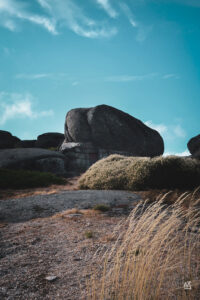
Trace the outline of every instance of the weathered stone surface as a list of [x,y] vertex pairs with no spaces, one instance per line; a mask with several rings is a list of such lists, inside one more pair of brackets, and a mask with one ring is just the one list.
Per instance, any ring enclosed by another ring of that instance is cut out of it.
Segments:
[[190,139],[187,145],[189,150],[192,155],[196,155],[198,151],[200,154],[200,134]]
[[69,111],[66,117],[65,126],[65,142],[84,143],[92,143],[95,148],[102,149],[106,149],[116,151],[123,151],[131,153],[135,156],[147,156],[151,157],[155,156],[162,155],[164,151],[164,144],[162,138],[158,132],[148,127],[139,120],[119,110],[107,105],[100,105],[92,108],[79,108]]
[[5,149],[14,148],[19,141],[20,143],[20,139],[14,136],[11,136],[13,135],[9,132],[7,131],[0,130],[0,149]]
[[35,146],[36,147],[40,148],[44,148],[59,147],[64,140],[64,134],[53,132],[49,133],[45,133],[38,136],[37,139]]
[[60,147],[60,151],[66,156],[68,164],[68,169],[75,173],[81,173],[88,169],[93,163],[102,158],[115,153],[118,154],[130,156],[147,156],[151,157],[163,154],[164,148],[163,140],[158,132],[148,127],[139,120],[121,111],[106,105],[101,105],[91,108],[80,108],[69,111],[66,117],[65,124],[65,140]]
[[0,168],[21,169],[31,170],[35,170],[47,172],[51,172],[57,174],[65,174],[66,172],[65,165],[66,159],[64,155],[58,152],[36,148],[19,148],[17,149],[12,149],[0,150]]
[[77,175],[85,171],[94,163],[98,160],[108,156],[112,154],[119,154],[129,156],[133,155],[132,154],[128,152],[122,151],[117,151],[105,149],[100,149],[96,147],[95,147],[90,143],[63,143],[60,149],[61,152],[65,155],[67,162],[68,169],[71,175]]
[[16,144],[17,149],[18,148],[34,148],[36,143],[36,140],[22,140],[20,141]]

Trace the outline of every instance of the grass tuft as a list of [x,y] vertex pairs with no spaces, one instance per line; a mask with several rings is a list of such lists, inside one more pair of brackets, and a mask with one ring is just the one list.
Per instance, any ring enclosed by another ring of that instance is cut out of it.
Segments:
[[[199,212],[200,198],[195,202],[191,193],[191,205],[187,210],[183,210],[182,203],[185,197],[184,193],[173,205],[169,206],[164,205],[163,201],[163,197],[159,201],[149,205],[145,203],[141,206],[139,203],[127,219],[119,226],[116,232],[116,242],[105,252],[99,252],[99,263],[88,284],[88,299],[95,299],[102,300],[106,299],[118,300],[125,299],[130,300],[169,299],[178,299],[182,300],[191,299],[200,299],[200,262],[199,258],[200,248],[200,210]],[[191,282],[191,290],[185,290],[184,287],[185,282]]]
[[131,190],[167,189],[192,189],[200,185],[200,161],[195,159],[173,156],[151,158],[137,157],[129,157],[118,155],[112,155],[97,162],[88,169],[81,177],[79,181],[79,188],[84,189],[108,189]]

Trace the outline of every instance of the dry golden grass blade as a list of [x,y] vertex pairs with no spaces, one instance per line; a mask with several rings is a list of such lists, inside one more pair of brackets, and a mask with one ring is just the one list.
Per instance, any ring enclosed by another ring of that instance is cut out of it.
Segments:
[[[192,201],[198,190],[193,193],[185,193],[178,198],[177,202],[170,206],[163,205],[166,195],[160,197],[159,201],[149,205],[145,203],[136,207],[125,221],[117,227],[118,237],[112,248],[104,254],[103,259],[104,266],[103,270],[97,270],[98,274],[93,282],[94,287],[91,299],[106,300],[118,300],[125,299],[129,300],[170,299],[200,299],[200,239],[199,232],[192,229],[200,225],[200,216],[198,207],[199,201]],[[182,205],[185,199],[189,199],[190,205],[186,211]],[[184,283],[191,284],[191,290],[184,289]]]

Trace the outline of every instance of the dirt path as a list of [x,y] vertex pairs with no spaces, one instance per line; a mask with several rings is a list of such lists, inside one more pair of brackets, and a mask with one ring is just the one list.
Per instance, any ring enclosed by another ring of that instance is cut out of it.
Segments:
[[[98,264],[100,256],[94,254],[102,248],[106,249],[112,246],[113,241],[112,234],[120,220],[124,219],[129,211],[142,198],[130,192],[110,191],[66,191],[53,195],[41,195],[23,198],[4,200],[0,202],[1,213],[0,234],[0,299],[53,299],[85,299],[86,287],[86,281],[89,280],[91,268]],[[86,209],[100,203],[104,203],[111,206],[111,210],[107,213],[101,214],[90,209]],[[74,207],[85,209],[83,211],[66,211]],[[55,276],[55,281],[47,281],[46,276]],[[87,239],[89,231],[92,237]]]

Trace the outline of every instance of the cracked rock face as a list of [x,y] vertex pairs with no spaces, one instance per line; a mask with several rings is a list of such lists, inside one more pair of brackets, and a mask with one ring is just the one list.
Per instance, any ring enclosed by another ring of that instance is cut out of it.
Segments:
[[159,133],[145,125],[144,123],[128,114],[113,107],[105,105],[100,105],[92,108],[81,108],[73,109],[67,113],[65,124],[65,143],[91,143],[95,148],[116,151],[128,152],[135,156],[145,156],[152,157],[162,155],[164,151],[164,145],[163,140]]

